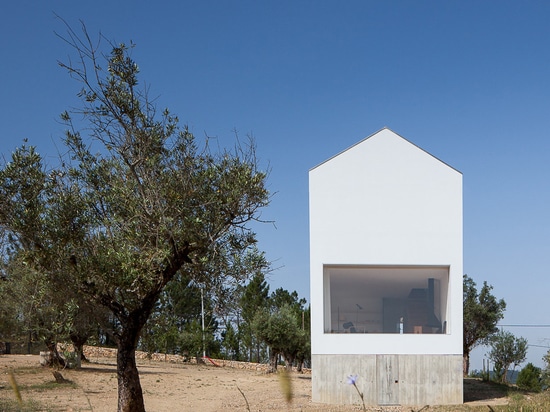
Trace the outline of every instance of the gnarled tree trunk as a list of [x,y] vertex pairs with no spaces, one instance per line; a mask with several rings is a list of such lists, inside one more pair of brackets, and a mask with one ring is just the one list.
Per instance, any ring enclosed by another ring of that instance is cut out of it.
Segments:
[[48,339],[45,343],[48,350],[47,356],[44,360],[44,366],[53,367],[65,367],[66,363],[64,358],[60,355],[57,349],[57,344],[53,339]]
[[269,357],[269,366],[268,373],[273,373],[277,372],[278,364],[278,359],[279,353],[275,351],[271,350]]
[[291,372],[296,357],[294,355],[287,353],[285,355],[284,353],[285,363],[285,369],[289,372]]
[[117,308],[116,315],[121,324],[117,338],[117,368],[118,390],[118,412],[145,412],[144,401],[136,361],[135,354],[140,334],[149,316],[158,296],[159,291],[154,291],[142,299],[139,306],[129,313],[124,313],[123,309]]
[[82,336],[74,333],[70,335],[70,336],[76,356],[76,368],[81,369],[81,362],[84,361],[88,362],[88,361],[84,354],[83,349],[84,344],[87,342],[88,336]]
[[122,332],[118,339],[117,366],[118,390],[118,412],[145,412],[143,395],[136,363],[135,354],[138,339],[141,328],[138,324],[127,325],[123,325]]

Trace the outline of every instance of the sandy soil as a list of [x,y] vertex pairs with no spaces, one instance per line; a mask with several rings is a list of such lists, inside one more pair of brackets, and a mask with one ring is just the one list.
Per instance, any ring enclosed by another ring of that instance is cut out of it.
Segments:
[[[331,406],[311,403],[311,375],[292,373],[293,403],[287,404],[283,397],[278,375],[254,371],[204,365],[186,364],[177,364],[149,361],[137,361],[144,395],[146,409],[150,412],[179,411],[248,411],[246,401],[240,391],[244,393],[249,404],[249,411],[357,411],[362,410],[359,404],[354,406]],[[68,384],[53,384],[54,378],[51,369],[39,367],[39,356],[27,355],[1,355],[0,360],[0,398],[16,399],[7,377],[9,370],[15,371],[15,378],[21,389],[23,399],[33,399],[47,405],[57,411],[115,411],[117,403],[117,382],[114,358],[94,359],[80,370],[61,370],[63,377],[72,382]],[[490,393],[484,394],[478,393],[469,400],[473,403],[481,402],[485,404],[502,404],[507,399]],[[410,407],[369,408],[374,411],[411,411]]]

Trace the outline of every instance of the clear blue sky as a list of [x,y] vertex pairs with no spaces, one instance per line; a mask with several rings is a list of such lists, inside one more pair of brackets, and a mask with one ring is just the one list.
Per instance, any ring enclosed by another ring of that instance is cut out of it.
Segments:
[[[76,97],[79,87],[56,63],[73,52],[53,33],[66,31],[54,11],[76,28],[81,18],[92,35],[100,32],[115,42],[134,42],[138,45],[133,54],[160,107],[169,107],[198,136],[217,136],[222,145],[231,145],[235,128],[243,138],[248,132],[255,136],[262,165],[272,167],[268,185],[275,194],[263,217],[277,223],[259,228],[261,246],[278,269],[271,275],[271,290],[281,286],[309,299],[308,198],[308,169],[386,126],[461,171],[464,176],[464,271],[480,285],[485,279],[494,286],[495,295],[506,299],[508,306],[503,324],[549,324],[550,210],[550,2],[544,1],[281,1],[37,1],[21,0],[3,5],[0,29],[1,60],[0,129],[1,152],[6,156],[26,138],[54,162],[64,128],[56,121],[60,112],[79,103]],[[511,328],[512,333],[526,337],[531,345],[550,346],[550,328]],[[539,365],[547,349],[530,346],[529,360]],[[477,350],[471,367],[480,369],[483,350]]]

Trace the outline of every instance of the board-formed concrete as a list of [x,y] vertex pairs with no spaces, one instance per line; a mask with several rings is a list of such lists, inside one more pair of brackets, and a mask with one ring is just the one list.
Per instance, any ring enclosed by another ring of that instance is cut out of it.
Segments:
[[363,393],[365,405],[432,405],[459,404],[463,402],[462,355],[423,355],[312,355],[312,402],[332,404],[360,404],[361,400],[355,388],[347,382],[349,376],[357,375],[356,386]]

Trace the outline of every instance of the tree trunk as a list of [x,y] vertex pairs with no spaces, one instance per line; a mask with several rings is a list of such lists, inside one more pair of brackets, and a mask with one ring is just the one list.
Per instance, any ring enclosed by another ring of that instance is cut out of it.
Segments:
[[44,366],[55,367],[65,367],[66,365],[65,361],[61,356],[57,350],[57,343],[51,340],[46,341],[46,346],[47,348],[49,353],[49,357],[46,361],[46,365]]
[[294,356],[287,354],[285,356],[284,354],[285,362],[285,367],[287,371],[288,372],[292,372],[292,368],[295,360],[295,356]]
[[269,368],[268,373],[273,373],[277,372],[277,367],[278,353],[272,350],[271,350],[269,358],[270,370]]
[[83,347],[81,346],[79,347],[74,347],[75,354],[76,360],[75,358],[76,363],[75,368],[77,369],[81,369],[82,364],[83,352]]
[[117,345],[118,349],[117,356],[118,399],[118,412],[145,412],[143,395],[136,363],[135,354],[138,339],[141,328],[136,324],[128,324],[123,324]]
[[463,356],[463,376],[466,377],[468,376],[470,363],[470,356],[469,352],[464,351]]
[[117,367],[118,389],[118,412],[145,412],[144,402],[142,390],[140,382],[139,373],[137,368],[135,354],[140,334],[145,324],[158,297],[158,293],[152,293],[141,299],[141,305],[129,313],[124,315],[119,307],[116,315],[120,323],[120,325],[117,342]]
[[81,366],[81,362],[83,361],[88,362],[88,360],[85,356],[83,351],[83,347],[86,343],[88,338],[87,336],[81,336],[76,334],[72,334],[71,333],[70,338],[72,342],[74,350],[76,354],[77,366],[75,367],[80,368]]
[[503,374],[501,380],[502,383],[507,384],[508,380],[508,368],[506,365],[503,369]]

